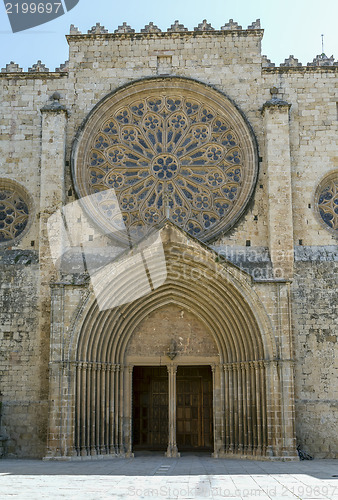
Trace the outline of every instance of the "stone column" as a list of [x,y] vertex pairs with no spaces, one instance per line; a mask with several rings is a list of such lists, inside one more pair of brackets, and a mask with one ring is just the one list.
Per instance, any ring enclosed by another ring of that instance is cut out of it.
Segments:
[[281,452],[282,456],[289,459],[294,458],[298,458],[298,454],[296,448],[295,421],[294,384],[294,371],[293,348],[292,336],[291,313],[291,296],[290,283],[277,283],[277,303],[279,323],[278,325],[279,343],[279,373],[281,400]]
[[63,386],[62,351],[62,343],[61,341],[63,326],[64,288],[62,285],[54,285],[51,289],[52,295],[51,300],[52,304],[51,317],[52,321],[50,339],[50,353],[49,376],[49,391],[50,397],[48,423],[47,448],[47,453],[44,459],[49,459],[58,456],[62,456],[62,443],[63,439],[62,424],[62,414],[61,410],[62,404],[62,394],[60,390]]
[[168,412],[168,425],[169,435],[168,446],[166,454],[167,457],[175,458],[180,456],[180,453],[178,452],[176,440],[176,378],[177,366],[173,365],[167,366],[168,372],[169,391]]
[[132,451],[132,405],[133,383],[133,366],[127,366],[125,369],[126,373],[125,388],[125,431],[124,435],[126,450],[126,458],[134,457],[134,453]]
[[265,159],[267,179],[268,209],[269,247],[275,278],[291,279],[293,275],[293,230],[292,207],[291,176],[291,169],[289,121],[289,110],[291,105],[275,96],[278,89],[272,88],[273,98],[264,104],[262,113],[264,122],[265,138]]
[[[56,276],[56,271],[51,258],[47,230],[47,222],[50,216],[64,204],[64,181],[66,137],[67,109],[59,103],[60,95],[54,92],[50,103],[41,109],[42,117],[41,177],[40,182],[40,223],[39,246],[39,301],[38,305],[39,317],[40,352],[40,392],[42,401],[50,397],[52,408],[57,400],[61,404],[58,410],[62,414],[62,402],[65,398],[54,393],[56,389],[56,380],[63,377],[61,363],[63,359],[62,345],[63,333],[63,325],[59,324],[58,334],[50,345],[51,298],[50,285]],[[59,448],[56,443],[60,441],[61,437],[54,434],[58,427],[55,427],[54,417],[51,416],[49,432],[49,442],[48,455],[62,455],[66,450],[52,449],[54,445]],[[49,361],[51,362],[51,371],[50,376],[51,392],[49,395],[49,375],[48,371]],[[57,312],[62,315],[62,310]],[[54,412],[58,412],[55,407]]]
[[229,416],[225,413],[224,395],[225,397],[224,376],[223,366],[215,365],[211,365],[213,389],[213,424],[214,446],[214,450],[212,454],[213,458],[223,457],[225,454],[225,431],[224,427],[225,421]]
[[[261,376],[265,367],[266,392],[266,396],[262,390],[262,397],[266,398],[266,403],[262,401],[262,419],[262,454],[271,457],[275,456],[280,457],[281,439],[281,419],[280,410],[281,406],[280,397],[280,385],[278,375],[278,365],[276,360],[270,360],[272,361],[259,362],[260,370],[260,374]],[[264,414],[266,410],[266,419]]]

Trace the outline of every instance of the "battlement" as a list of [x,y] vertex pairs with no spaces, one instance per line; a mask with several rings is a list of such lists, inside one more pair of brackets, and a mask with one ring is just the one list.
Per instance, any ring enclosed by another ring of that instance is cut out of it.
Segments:
[[[256,58],[261,57],[261,67],[264,72],[311,71],[324,71],[328,69],[334,70],[338,67],[338,63],[333,56],[329,57],[323,53],[317,56],[310,62],[303,64],[292,54],[278,66],[265,55],[260,55],[260,42],[264,33],[259,19],[244,28],[235,21],[231,19],[219,28],[214,27],[204,19],[201,23],[190,29],[182,24],[177,20],[164,31],[151,21],[137,33],[128,23],[124,22],[111,32],[98,22],[84,33],[72,24],[69,33],[66,37],[69,45],[75,46],[82,42],[86,45],[91,40],[96,44],[106,43],[110,40],[120,42],[126,41],[131,44],[135,42],[156,44],[158,40],[163,46],[164,40],[181,40],[184,36],[184,43],[194,39],[208,39],[216,38],[215,42],[220,49],[219,41],[226,40],[231,43],[232,38],[244,40],[256,40]],[[39,60],[26,71],[13,61],[1,69],[1,77],[11,73],[17,78],[34,77],[56,73],[67,74],[71,65],[67,61],[51,71]],[[179,49],[179,45],[172,45],[169,57],[173,56]],[[164,46],[160,47],[163,53]],[[247,51],[245,46],[243,52]]]
[[[226,31],[244,31],[261,30],[260,19],[257,19],[245,29],[238,25],[238,23],[231,19],[217,30],[209,24],[205,18],[204,20],[191,30],[186,27],[177,20],[164,32],[156,25],[151,21],[139,32],[144,34],[151,33],[174,33],[187,32]],[[116,29],[115,29],[113,33],[108,31],[105,27],[98,23],[86,32],[90,35],[111,34],[118,34],[135,33],[135,29],[133,29],[125,21],[123,24]],[[81,35],[82,33],[78,28],[71,24],[70,29],[70,35]]]

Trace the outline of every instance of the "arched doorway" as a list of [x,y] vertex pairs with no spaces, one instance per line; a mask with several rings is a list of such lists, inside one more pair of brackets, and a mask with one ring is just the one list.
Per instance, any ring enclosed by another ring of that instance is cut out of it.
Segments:
[[[158,238],[162,242],[167,272],[165,282],[157,289],[128,304],[101,311],[93,293],[88,289],[75,312],[67,337],[60,337],[60,347],[55,354],[63,352],[66,360],[61,363],[57,359],[51,363],[51,403],[49,444],[50,456],[129,456],[133,451],[132,428],[132,380],[134,366],[165,366],[168,373],[168,399],[177,400],[177,371],[180,366],[210,366],[212,372],[213,436],[213,456],[266,457],[295,457],[293,415],[293,385],[289,358],[277,358],[277,349],[270,321],[248,275],[200,244],[168,221],[159,231]],[[168,419],[168,456],[177,456],[176,406],[174,403]],[[103,291],[107,296],[128,290],[134,279],[139,284],[135,269],[126,267],[124,279]],[[172,336],[181,333],[179,322],[182,312],[193,326],[190,332],[198,332],[193,343]],[[71,292],[56,289],[53,300],[54,311],[63,310],[72,298]],[[167,334],[157,334],[160,326]],[[156,327],[156,314],[162,320]],[[176,349],[172,349],[172,340],[176,341]],[[160,314],[167,309],[169,315]]]
[[[83,456],[103,453],[132,454],[132,387],[134,366],[167,366],[169,383],[168,398],[177,398],[177,371],[180,366],[212,366],[213,402],[213,452],[215,456],[230,454],[265,456],[273,446],[274,425],[279,426],[278,420],[271,420],[270,407],[277,408],[278,401],[275,387],[268,387],[271,374],[276,380],[273,347],[269,332],[261,330],[255,316],[259,311],[259,304],[249,285],[245,274],[232,266],[226,268],[220,263],[215,262],[214,254],[194,242],[189,246],[180,244],[183,233],[169,222],[160,231],[167,263],[167,279],[163,286],[136,301],[111,310],[99,311],[96,301],[89,303],[78,337],[74,361],[76,366],[75,425],[75,453]],[[168,456],[177,456],[176,405],[173,404],[168,423]],[[169,353],[172,339],[177,343],[176,356],[171,360]],[[179,326],[184,317],[190,325],[189,337],[181,334],[188,331],[187,325]],[[258,310],[254,313],[247,300],[256,300]],[[120,285],[124,287],[131,282],[123,280]],[[125,270],[132,277],[135,270]],[[181,277],[184,272],[185,280],[178,278],[178,270]],[[196,270],[200,273],[196,280]],[[104,293],[109,295],[107,288]]]

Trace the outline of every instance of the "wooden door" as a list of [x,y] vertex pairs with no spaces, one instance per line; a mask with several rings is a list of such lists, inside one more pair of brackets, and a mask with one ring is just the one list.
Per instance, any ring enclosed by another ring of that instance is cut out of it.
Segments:
[[168,443],[168,376],[166,367],[142,367],[138,366],[133,368],[133,445],[134,449],[160,450],[166,450]]
[[194,367],[178,367],[177,375],[177,445],[179,450],[212,450],[213,446],[213,440],[212,381],[211,367],[207,366],[196,366]]

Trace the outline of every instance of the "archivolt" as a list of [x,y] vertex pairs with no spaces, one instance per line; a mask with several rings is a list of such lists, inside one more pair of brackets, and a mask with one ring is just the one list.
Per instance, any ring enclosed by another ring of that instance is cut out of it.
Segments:
[[[132,440],[130,432],[130,368],[125,364],[128,342],[140,323],[151,313],[168,304],[176,304],[192,313],[204,323],[213,335],[219,351],[218,378],[220,391],[219,400],[215,401],[216,414],[220,415],[216,431],[215,452],[242,453],[265,455],[268,441],[268,422],[266,384],[266,362],[274,358],[274,351],[267,320],[245,273],[228,263],[216,263],[216,254],[195,244],[189,246],[173,243],[165,246],[166,270],[166,281],[159,288],[128,304],[109,310],[100,311],[98,304],[116,294],[127,296],[131,286],[142,282],[140,278],[141,269],[127,268],[120,283],[113,283],[104,288],[103,295],[96,300],[87,296],[88,304],[79,306],[85,319],[74,333],[68,358],[75,362],[76,372],[75,423],[75,450],[78,455],[109,454],[123,454],[132,450]],[[163,267],[152,266],[152,276],[163,273]],[[179,357],[174,361],[179,363]]]
[[[126,349],[130,337],[137,326],[149,313],[168,303],[175,303],[191,311],[204,322],[213,333],[220,355],[220,362],[225,363],[270,359],[274,358],[274,348],[269,331],[262,331],[262,326],[269,327],[268,322],[262,313],[262,307],[249,284],[248,286],[246,274],[228,265],[216,264],[213,258],[204,258],[202,262],[197,259],[196,249],[188,252],[185,247],[184,259],[180,259],[180,249],[177,245],[175,253],[166,251],[167,263],[167,279],[160,288],[131,303],[110,310],[100,311],[96,301],[92,298],[84,309],[84,318],[78,337],[75,332],[73,342],[77,340],[77,348],[69,355],[72,360],[119,364],[123,363]],[[116,283],[104,289],[103,294],[108,297],[114,294],[127,295],[131,287],[138,283],[138,276],[134,268],[125,273],[117,290]],[[196,280],[196,270],[200,271]],[[159,273],[164,271],[159,269]]]

